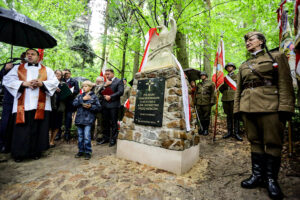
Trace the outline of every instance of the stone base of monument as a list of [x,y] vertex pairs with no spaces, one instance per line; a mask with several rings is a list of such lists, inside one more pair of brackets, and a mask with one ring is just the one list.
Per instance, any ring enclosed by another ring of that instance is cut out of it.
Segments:
[[199,136],[197,132],[198,128],[196,125],[196,115],[193,104],[190,97],[191,112],[190,131],[186,132],[186,123],[184,118],[183,95],[181,82],[180,71],[177,66],[173,65],[162,69],[148,71],[137,73],[131,90],[130,101],[130,109],[125,113],[118,137],[117,150],[117,156],[123,158],[135,161],[178,174],[186,173],[199,159]]
[[162,148],[143,144],[125,140],[118,140],[117,145],[117,157],[123,158],[134,161],[168,171],[179,175],[184,173],[190,170],[195,163],[199,160],[199,144],[183,151],[178,151],[170,150]]

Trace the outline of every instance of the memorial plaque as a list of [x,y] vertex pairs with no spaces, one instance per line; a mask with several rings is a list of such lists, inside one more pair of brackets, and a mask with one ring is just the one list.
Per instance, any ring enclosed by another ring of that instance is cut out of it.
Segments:
[[135,108],[134,123],[143,125],[156,126],[161,127],[162,125],[163,113],[164,101],[165,79],[163,78],[150,78],[152,79],[140,80],[139,79],[137,86],[137,90],[136,103]]

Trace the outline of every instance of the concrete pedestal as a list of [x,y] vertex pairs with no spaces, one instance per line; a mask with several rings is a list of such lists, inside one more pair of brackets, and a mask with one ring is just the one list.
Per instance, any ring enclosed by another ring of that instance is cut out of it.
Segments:
[[117,157],[126,159],[149,165],[161,169],[180,175],[190,170],[195,163],[199,160],[199,144],[191,147],[182,151],[170,150],[162,148],[126,140],[121,140],[119,139],[117,143]]

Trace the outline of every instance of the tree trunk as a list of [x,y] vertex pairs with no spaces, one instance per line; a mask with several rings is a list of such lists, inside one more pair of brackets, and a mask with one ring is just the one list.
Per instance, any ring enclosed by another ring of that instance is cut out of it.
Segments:
[[176,38],[175,42],[177,47],[176,52],[177,58],[180,63],[181,64],[183,69],[188,68],[189,68],[188,55],[186,48],[186,35],[182,33],[179,31],[177,31]]
[[207,19],[206,22],[208,27],[208,31],[206,32],[204,38],[205,36],[204,43],[204,59],[203,57],[204,70],[208,75],[208,77],[211,77],[211,66],[210,62],[211,58],[210,45],[210,41],[209,43],[210,37],[210,14],[211,4],[210,0],[203,0],[205,1],[207,5],[206,8],[209,12],[209,13],[206,19]]
[[208,75],[210,78],[211,74],[211,63],[210,65],[211,56],[209,47],[209,43],[207,38],[207,34],[206,36],[206,39],[204,41],[204,56],[203,58],[204,70]]
[[[176,51],[176,55],[178,60],[182,66],[183,69],[188,68],[189,68],[189,59],[187,51],[186,36],[187,35],[183,34],[180,30],[177,30],[177,32],[175,42],[177,48]],[[182,5],[180,2],[175,6],[176,10],[178,16],[180,12],[181,14],[182,9]]]
[[[109,17],[108,13],[109,5],[109,0],[107,0],[107,4],[105,12],[105,22],[104,26],[103,41],[102,53],[101,57],[104,58],[106,57],[106,49],[107,39],[108,25]],[[104,64],[104,60],[101,60],[100,69],[102,70]]]
[[[138,44],[139,45],[136,45],[134,57],[133,73],[133,77],[134,79],[134,75],[138,72],[140,64],[140,58],[139,60],[140,56],[139,54],[140,52],[141,47],[140,42],[140,40]],[[140,34],[138,36],[140,39]]]
[[121,74],[121,78],[124,78],[126,63],[126,55],[127,47],[129,36],[127,32],[125,32],[124,35],[123,51],[122,58],[122,67]]

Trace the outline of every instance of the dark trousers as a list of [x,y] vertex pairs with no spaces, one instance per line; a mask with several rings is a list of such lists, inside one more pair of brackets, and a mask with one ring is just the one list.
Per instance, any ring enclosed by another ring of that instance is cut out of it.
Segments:
[[0,131],[0,147],[4,146],[7,150],[9,150],[11,141],[13,124],[12,121],[12,109],[13,105],[12,104],[4,103],[3,105],[3,109],[1,118]]
[[[43,120],[34,120],[36,110],[32,110],[30,111],[25,111],[25,124],[14,124],[11,152],[14,158],[33,156],[38,155],[43,151],[48,149],[49,145],[49,125],[50,111],[45,111]],[[14,123],[16,119],[16,113],[14,113],[13,117]]]
[[65,133],[70,133],[71,125],[72,127],[72,117],[73,111],[67,111],[66,109],[65,114]]
[[246,132],[249,140],[251,144],[251,151],[255,153],[263,154],[265,153],[271,155],[275,157],[280,157],[282,148],[283,139],[284,125],[279,119],[279,114],[276,112],[272,113],[245,113],[242,115],[245,127]]
[[[103,139],[107,141],[110,140],[116,140],[118,135],[118,127],[117,123],[118,119],[118,112],[119,108],[103,108],[103,120],[104,128],[103,135]],[[111,128],[111,132],[110,130]]]

